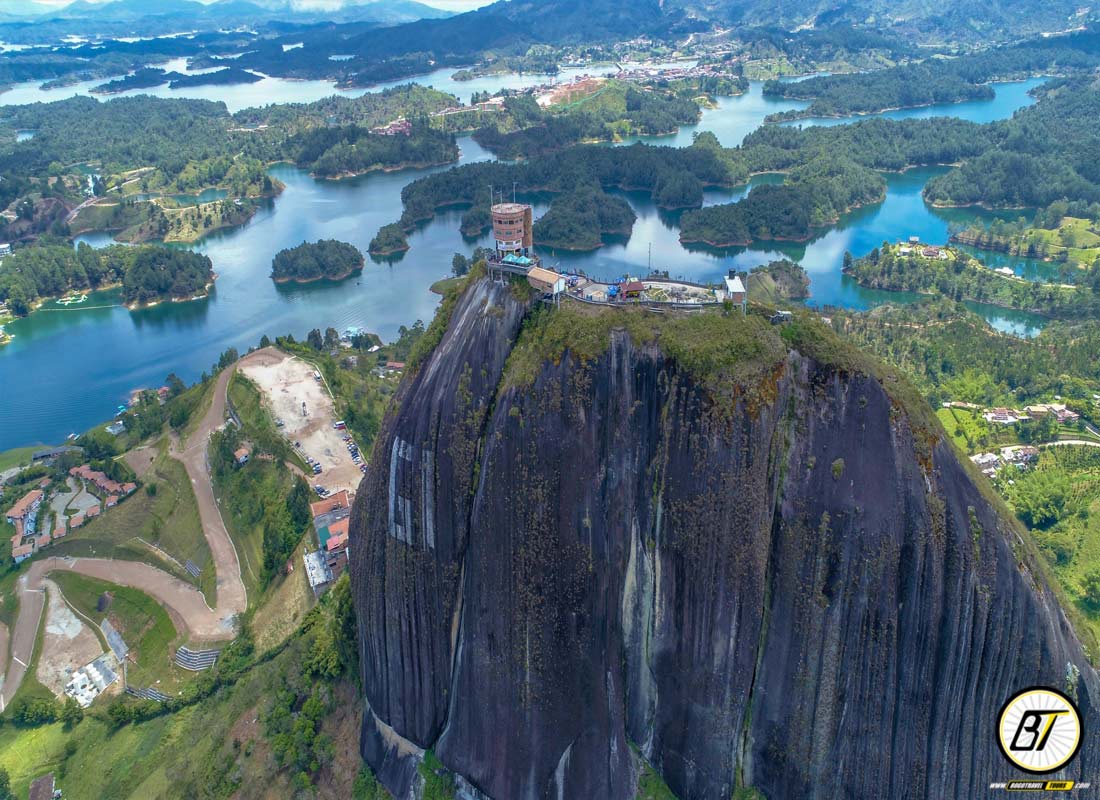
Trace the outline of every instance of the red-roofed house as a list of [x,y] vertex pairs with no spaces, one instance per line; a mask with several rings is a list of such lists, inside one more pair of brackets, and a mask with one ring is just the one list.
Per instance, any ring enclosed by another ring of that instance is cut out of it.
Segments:
[[29,492],[17,501],[6,513],[7,522],[14,524],[17,520],[21,520],[38,508],[43,497],[43,491],[36,489]]
[[34,538],[34,545],[36,551],[48,546],[51,542],[51,537],[49,533],[44,533]]
[[16,563],[19,563],[32,555],[34,551],[34,546],[30,543],[13,548],[12,555]]
[[99,515],[101,511],[101,507],[97,504],[92,506],[85,511],[85,517],[89,519],[93,518]]
[[53,540],[57,540],[64,537],[68,533],[64,523],[62,522],[52,533]]
[[70,530],[81,527],[85,521],[85,516],[82,514],[77,514],[70,518],[69,523]]
[[118,503],[119,499],[117,495],[109,495],[105,500],[105,507],[110,508],[116,506]]
[[122,488],[122,492],[124,495],[128,495],[132,493],[136,490],[137,486],[136,484],[131,482],[126,482]]

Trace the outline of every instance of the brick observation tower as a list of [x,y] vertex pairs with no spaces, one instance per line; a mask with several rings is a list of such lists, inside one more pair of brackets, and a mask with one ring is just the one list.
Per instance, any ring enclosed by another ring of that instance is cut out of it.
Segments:
[[497,257],[501,260],[507,256],[530,256],[533,243],[533,211],[531,205],[513,202],[501,202],[491,207],[493,233]]

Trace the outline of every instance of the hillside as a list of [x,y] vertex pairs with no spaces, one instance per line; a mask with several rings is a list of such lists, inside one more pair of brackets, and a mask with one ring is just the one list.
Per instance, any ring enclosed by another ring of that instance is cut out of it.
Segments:
[[[1003,773],[993,734],[997,710],[1014,688],[1033,684],[1068,685],[1093,725],[1099,682],[1016,524],[960,460],[925,403],[900,375],[850,348],[805,315],[780,330],[753,314],[674,316],[573,306],[535,310],[512,288],[478,280],[447,300],[417,353],[376,441],[372,464],[353,509],[351,566],[367,710],[362,755],[398,798],[445,769],[489,796],[635,797],[638,771],[660,776],[677,797],[727,798],[757,791],[766,797],[976,797]],[[1095,773],[1100,756],[1085,750],[1064,777]]]

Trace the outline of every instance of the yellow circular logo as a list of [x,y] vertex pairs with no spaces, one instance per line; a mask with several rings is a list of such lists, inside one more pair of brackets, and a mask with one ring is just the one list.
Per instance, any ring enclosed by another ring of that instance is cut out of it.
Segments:
[[1017,768],[1029,773],[1042,774],[1057,771],[1072,761],[1080,748],[1083,738],[1083,726],[1079,711],[1073,701],[1062,692],[1045,687],[1030,687],[1017,693],[1004,704],[998,718],[997,733],[998,745],[1004,757]]

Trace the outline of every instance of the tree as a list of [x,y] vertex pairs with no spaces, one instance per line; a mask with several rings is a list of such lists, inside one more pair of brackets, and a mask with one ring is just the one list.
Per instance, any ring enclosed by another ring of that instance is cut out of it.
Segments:
[[1085,574],[1082,584],[1082,591],[1084,602],[1093,608],[1100,608],[1100,568],[1091,570]]
[[16,800],[16,796],[11,789],[9,772],[4,768],[0,766],[0,800]]
[[84,716],[84,711],[74,698],[67,695],[60,711],[60,719],[68,730],[80,722]]
[[312,348],[319,351],[323,348],[323,340],[322,335],[319,329],[315,328],[310,331],[307,336],[307,344]]
[[324,337],[324,348],[329,351],[334,351],[339,345],[339,334],[334,328],[328,327],[325,332]]
[[470,266],[467,258],[463,254],[455,252],[452,261],[452,272],[455,277],[460,277],[467,274]]
[[183,393],[186,389],[186,384],[173,372],[166,377],[166,385],[169,391],[169,397],[173,398]]

